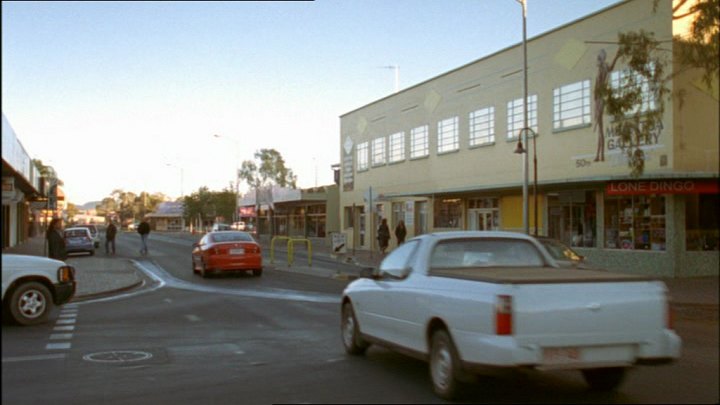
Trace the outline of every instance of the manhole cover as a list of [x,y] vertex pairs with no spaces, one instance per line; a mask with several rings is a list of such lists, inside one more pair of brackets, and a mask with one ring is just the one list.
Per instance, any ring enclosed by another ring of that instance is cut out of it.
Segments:
[[104,352],[94,353],[83,356],[83,360],[103,363],[125,363],[146,360],[152,358],[152,354],[150,353],[138,351],[110,351]]

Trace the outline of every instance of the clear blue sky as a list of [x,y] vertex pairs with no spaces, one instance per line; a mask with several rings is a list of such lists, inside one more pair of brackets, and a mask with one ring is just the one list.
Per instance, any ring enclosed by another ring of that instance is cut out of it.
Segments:
[[[191,194],[203,185],[219,191],[234,181],[235,168],[261,148],[276,148],[297,175],[300,188],[333,183],[331,165],[340,162],[339,116],[394,92],[394,71],[381,66],[398,65],[402,90],[522,41],[522,12],[517,0],[320,0],[304,2],[26,2],[2,1],[2,109],[30,156],[53,166],[63,180],[69,201],[79,205],[106,197],[114,190],[161,192],[172,197]],[[618,0],[528,0],[528,37],[532,37],[612,5]]]

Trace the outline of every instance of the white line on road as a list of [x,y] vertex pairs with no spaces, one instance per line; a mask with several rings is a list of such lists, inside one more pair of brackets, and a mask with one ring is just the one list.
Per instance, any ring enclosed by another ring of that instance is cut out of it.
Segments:
[[22,356],[14,357],[2,358],[2,363],[17,362],[29,361],[46,360],[50,360],[63,359],[68,355],[64,354],[47,354],[49,355],[44,355]]

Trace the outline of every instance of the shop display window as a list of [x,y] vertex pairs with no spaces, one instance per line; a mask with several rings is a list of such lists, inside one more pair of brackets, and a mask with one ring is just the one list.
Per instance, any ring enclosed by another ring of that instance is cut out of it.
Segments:
[[549,223],[548,234],[551,238],[557,239],[568,245],[575,247],[596,247],[597,237],[596,192],[592,190],[571,190],[571,191],[548,192],[548,219]]
[[664,251],[666,247],[666,228],[665,197],[657,195],[639,196],[611,197],[605,198],[605,230],[606,234],[605,241],[606,248],[613,249],[644,250]]
[[720,205],[720,196],[715,194],[686,195],[686,250],[690,251],[711,250],[720,250],[720,217],[718,212]]
[[434,209],[434,228],[461,228],[462,206],[462,201],[459,199],[450,199],[446,198],[444,199],[439,199],[435,200]]

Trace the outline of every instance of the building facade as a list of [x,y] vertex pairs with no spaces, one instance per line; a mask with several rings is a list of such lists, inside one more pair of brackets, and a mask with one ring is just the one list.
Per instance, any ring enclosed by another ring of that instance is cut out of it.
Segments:
[[[531,174],[528,201],[529,232],[554,237],[576,247],[582,254],[612,270],[666,277],[718,275],[720,240],[718,233],[718,153],[719,134],[717,77],[713,87],[700,81],[701,72],[689,71],[676,75],[669,84],[672,96],[666,100],[661,124],[651,130],[651,137],[641,147],[646,157],[643,175],[632,177],[619,137],[614,133],[601,103],[594,99],[593,88],[604,79],[618,84],[630,70],[610,63],[617,51],[618,32],[641,29],[655,34],[657,40],[668,41],[668,66],[676,69],[674,36],[687,31],[688,21],[673,21],[671,0],[661,1],[656,11],[648,1],[625,1],[528,40],[528,127],[532,129],[528,149],[531,173],[533,156],[537,156],[537,171]],[[515,153],[523,123],[523,55],[520,43],[342,115],[340,145],[341,166],[340,221],[349,245],[359,249],[377,249],[376,230],[381,218],[387,218],[392,229],[402,219],[410,237],[423,233],[453,230],[496,230],[523,231],[523,155]],[[639,108],[655,111],[659,105],[649,90]]]
[[47,204],[43,196],[48,187],[35,165],[3,113],[2,120],[2,248],[11,247],[23,242],[42,229],[41,223]]

